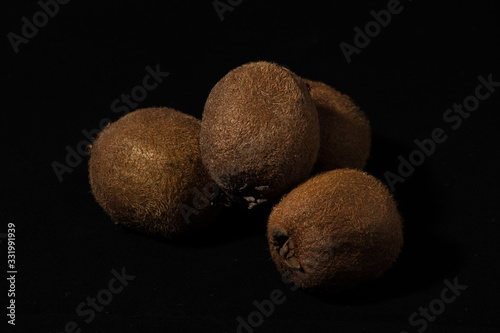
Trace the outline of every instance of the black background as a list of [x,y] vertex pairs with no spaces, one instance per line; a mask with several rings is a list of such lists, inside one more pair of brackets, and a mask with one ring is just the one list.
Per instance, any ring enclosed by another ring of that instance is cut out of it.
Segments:
[[[456,1],[447,6],[428,1],[402,1],[403,9],[348,65],[338,45],[343,41],[353,45],[354,26],[362,27],[372,19],[369,11],[385,9],[388,1],[375,1],[369,4],[341,1],[325,4],[313,2],[294,3],[245,0],[220,21],[211,1],[122,1],[92,2],[73,1],[60,7],[58,14],[15,54],[6,36],[4,40],[2,79],[5,84],[1,116],[3,133],[1,233],[6,233],[7,223],[16,223],[16,308],[17,312],[15,332],[62,332],[67,322],[75,321],[83,332],[237,332],[239,316],[246,319],[256,309],[252,302],[266,300],[274,289],[281,290],[286,299],[254,332],[415,332],[423,326],[411,326],[407,320],[413,313],[441,296],[445,279],[469,286],[433,322],[429,322],[425,332],[497,332],[500,327],[498,190],[500,90],[493,94],[456,131],[443,121],[443,112],[474,92],[480,75],[500,81],[499,8],[498,1]],[[232,68],[254,59],[279,62],[303,77],[324,81],[354,98],[370,118],[373,132],[373,150],[366,170],[383,180],[385,171],[397,172],[399,155],[406,157],[415,149],[414,139],[427,139],[434,128],[443,128],[449,138],[403,183],[397,185],[394,193],[405,221],[405,246],[397,264],[380,280],[346,295],[327,297],[294,290],[282,280],[270,258],[264,233],[268,209],[249,212],[229,208],[212,231],[182,242],[165,242],[132,233],[115,226],[90,195],[86,158],[59,182],[51,166],[54,161],[65,163],[67,145],[73,148],[84,138],[82,131],[96,129],[103,118],[118,119],[121,114],[111,112],[111,102],[141,83],[148,65],[171,73],[138,107],[169,106],[201,118],[204,102],[214,84]],[[88,324],[74,312],[78,305],[108,286],[112,269],[122,270],[136,277]],[[41,7],[34,1],[22,4],[11,2],[2,5],[4,37],[10,32],[20,34],[23,15],[30,19]],[[1,239],[2,259],[6,261],[6,239]],[[0,292],[5,313],[6,289]],[[2,313],[2,325],[8,318]]]

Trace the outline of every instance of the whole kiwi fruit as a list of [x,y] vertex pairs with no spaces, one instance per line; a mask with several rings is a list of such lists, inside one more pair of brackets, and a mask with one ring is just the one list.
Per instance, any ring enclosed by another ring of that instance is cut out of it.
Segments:
[[200,120],[170,108],[148,108],[137,110],[128,114],[106,127],[98,136],[92,146],[89,163],[89,178],[92,193],[96,200],[117,224],[151,235],[169,238],[198,229],[207,224],[218,212],[219,207],[211,203],[219,190],[202,165],[199,148]]
[[317,162],[314,169],[316,173],[341,168],[346,168],[363,169],[366,163],[370,153],[371,141],[371,133],[370,124],[365,114],[353,101],[350,97],[338,91],[332,87],[322,82],[314,81],[307,79],[303,79],[307,86],[309,87],[312,98],[316,106],[320,122],[321,142]]
[[298,286],[306,289],[336,292],[348,289],[378,277],[391,266],[398,256],[403,243],[402,220],[395,202],[386,186],[374,177],[362,171],[351,169],[337,169],[314,176],[290,192],[273,208],[268,221],[267,234],[271,256],[281,274]]
[[271,62],[260,61],[245,64],[232,70],[216,83],[206,101],[203,114],[200,137],[200,143],[202,159],[211,176],[227,195],[235,201],[246,204],[250,208],[276,198],[308,177],[316,161],[320,142],[320,133],[317,111],[305,83],[296,75],[287,68]]

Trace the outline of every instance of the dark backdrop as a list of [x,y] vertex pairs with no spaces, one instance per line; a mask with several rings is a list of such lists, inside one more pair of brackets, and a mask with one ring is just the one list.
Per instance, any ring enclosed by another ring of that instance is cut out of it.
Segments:
[[[391,1],[375,1],[369,4],[337,1],[328,4],[235,0],[220,20],[212,1],[142,1],[72,2],[52,8],[53,16],[15,51],[8,33],[22,34],[23,16],[30,22],[42,6],[34,1],[4,3],[2,13],[4,40],[2,79],[5,85],[1,116],[3,126],[1,232],[5,236],[8,222],[16,225],[16,327],[9,330],[27,332],[101,332],[237,332],[240,318],[257,326],[240,329],[246,332],[499,332],[499,249],[498,191],[499,149],[498,119],[500,90],[490,95],[466,119],[446,122],[442,117],[448,109],[474,95],[481,76],[500,82],[499,52],[499,6],[497,1],[456,1],[451,5],[440,5],[432,1],[403,1],[387,26],[373,31],[371,40],[347,61],[339,45],[342,41],[355,46],[355,27],[362,29],[374,19],[370,12],[384,10]],[[93,132],[105,118],[115,121],[123,114],[111,108],[114,100],[141,84],[149,66],[170,74],[136,106],[169,106],[201,118],[204,102],[214,84],[232,68],[254,59],[279,62],[303,77],[324,81],[354,98],[370,118],[373,132],[373,147],[367,170],[387,183],[386,171],[397,174],[401,158],[407,159],[418,147],[414,141],[428,139],[435,128],[442,128],[448,138],[393,190],[405,220],[405,244],[398,262],[382,279],[348,294],[329,297],[305,293],[282,281],[270,258],[264,233],[268,209],[246,212],[229,208],[211,231],[183,242],[164,242],[116,227],[92,198],[88,183],[87,158],[73,157],[61,181],[53,170],[54,162],[66,165],[68,150],[77,150],[85,136],[83,131]],[[81,303],[98,295],[105,300],[113,272],[129,275],[127,285],[93,316],[85,304],[83,317],[76,312]],[[259,315],[254,301],[267,306],[272,291],[283,294],[268,316]],[[2,294],[2,325],[6,323],[7,289]],[[7,239],[1,238],[2,262],[7,261]],[[462,285],[454,294],[446,289],[448,283]],[[36,18],[43,24],[43,15]]]

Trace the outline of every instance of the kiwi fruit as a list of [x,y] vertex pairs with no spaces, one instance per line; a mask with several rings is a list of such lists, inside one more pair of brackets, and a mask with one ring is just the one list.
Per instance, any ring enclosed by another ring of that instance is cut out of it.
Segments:
[[376,178],[362,171],[353,169],[338,169],[322,173],[311,178],[290,192],[273,208],[268,221],[267,234],[271,256],[282,275],[304,289],[337,292],[349,289],[381,276],[397,258],[403,243],[402,220],[395,202],[386,186]]
[[89,163],[89,179],[92,193],[96,200],[117,224],[151,235],[169,238],[191,231],[198,230],[209,223],[216,215],[219,207],[211,203],[219,190],[204,168],[201,159],[199,148],[199,136],[201,121],[193,117],[170,108],[148,108],[137,110],[128,114],[106,127],[98,136],[92,146]]
[[305,83],[296,75],[287,68],[271,62],[260,61],[245,64],[230,71],[213,87],[205,103],[200,134],[200,144],[202,160],[211,176],[225,193],[233,200],[244,204],[251,208],[264,202],[273,200],[308,177],[316,161],[320,143],[320,131],[317,111]]
[[314,81],[307,79],[303,79],[307,86],[309,87],[312,98],[316,106],[320,123],[321,141],[317,162],[314,169],[316,173],[341,168],[363,169],[369,156],[371,143],[371,133],[370,124],[364,113],[352,100],[349,96],[341,93],[323,82]]

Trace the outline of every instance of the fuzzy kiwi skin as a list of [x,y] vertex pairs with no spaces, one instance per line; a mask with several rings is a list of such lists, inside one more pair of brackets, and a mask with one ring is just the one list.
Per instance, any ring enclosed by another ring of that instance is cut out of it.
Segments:
[[299,286],[306,289],[337,292],[352,288],[382,275],[396,259],[403,244],[402,219],[397,209],[396,204],[386,186],[377,179],[362,171],[351,169],[338,169],[317,175],[299,186],[286,195],[273,209],[268,221],[267,234],[271,256],[281,274]]
[[317,162],[314,169],[316,173],[340,168],[364,169],[370,153],[371,143],[371,130],[369,121],[364,113],[353,101],[350,97],[338,91],[325,83],[307,79],[303,79],[306,84],[309,88],[312,98],[316,106],[320,122],[321,138],[321,142]]
[[147,108],[132,112],[106,127],[93,142],[89,163],[89,177],[92,193],[96,200],[115,222],[129,228],[151,235],[169,238],[197,229],[206,224],[217,214],[218,207],[208,204],[204,208],[200,203],[197,208],[198,214],[182,214],[180,205],[184,204],[194,209],[193,204],[196,188],[201,192],[207,185],[213,182],[202,165],[199,149],[200,120],[170,108]]
[[245,64],[230,71],[212,89],[206,101],[203,114],[200,138],[202,160],[212,178],[234,201],[246,204],[251,208],[264,202],[273,200],[308,177],[316,161],[320,142],[320,131],[317,111],[305,84],[299,77],[286,68],[274,63],[259,61]]

